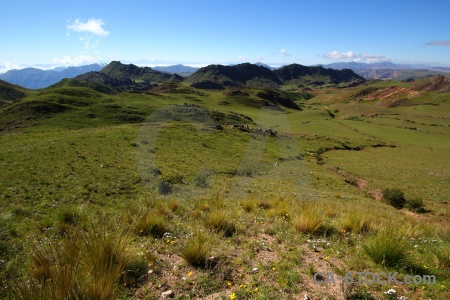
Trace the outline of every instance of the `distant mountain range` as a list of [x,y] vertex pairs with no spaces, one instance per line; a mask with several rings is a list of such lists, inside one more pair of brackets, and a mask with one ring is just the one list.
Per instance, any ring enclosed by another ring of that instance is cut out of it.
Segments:
[[374,63],[369,63],[343,62],[341,63],[335,63],[324,65],[322,66],[339,70],[346,69],[351,69],[368,80],[372,79],[404,81],[405,80],[409,81],[439,75],[449,76],[450,68],[446,67],[433,67],[425,65],[409,64],[395,64],[390,62]]
[[156,66],[152,69],[154,70],[169,73],[176,73],[179,75],[183,76],[184,74],[189,75],[196,72],[199,68],[192,67],[183,65],[181,64],[176,64],[178,65],[166,66]]
[[33,89],[45,88],[60,81],[64,78],[72,78],[76,76],[87,72],[94,71],[99,71],[105,66],[100,64],[93,64],[76,67],[56,68],[48,70],[44,70],[35,68],[28,68],[17,70],[12,70],[5,72],[7,73],[0,74],[0,80],[3,80],[13,84],[16,84],[26,88]]
[[51,87],[80,86],[85,86],[104,93],[127,92],[147,92],[159,85],[166,83],[174,83],[183,82],[193,87],[201,89],[221,89],[243,87],[266,88],[277,88],[285,84],[290,85],[294,88],[315,88],[323,86],[331,86],[342,87],[355,85],[366,81],[362,77],[350,70],[339,70],[327,69],[320,66],[316,67],[310,67],[294,64],[283,67],[273,71],[264,66],[246,63],[231,66],[211,65],[199,69],[186,79],[176,74],[170,74],[158,71],[148,67],[141,67],[131,64],[123,64],[118,61],[113,61],[98,72],[88,72],[71,79],[64,79]]
[[[222,87],[245,85],[247,86],[272,87],[287,83],[308,86],[316,84],[337,85],[357,80],[356,74],[367,80],[373,79],[407,81],[438,75],[449,76],[450,68],[446,67],[432,67],[423,65],[401,64],[395,64],[390,62],[370,63],[344,62],[313,66],[303,66],[296,64],[276,68],[260,62],[253,64],[249,63],[225,66],[221,65],[212,65],[202,68],[198,68],[182,65],[147,67],[139,67],[132,64],[123,64],[119,62],[112,62],[108,64],[94,64],[76,67],[60,67],[48,70],[43,70],[35,68],[28,68],[17,70],[11,70],[0,75],[1,80],[30,89],[44,88],[55,84],[66,78],[73,78],[79,82],[87,81],[96,83],[113,90],[126,90],[131,86],[139,90],[149,88],[153,85],[169,81],[174,82],[186,81],[197,86]],[[304,75],[288,79],[287,70],[294,71]],[[334,73],[328,70],[344,70],[344,73]],[[348,73],[344,76],[347,69],[353,70],[355,74]],[[345,79],[350,74],[351,80]],[[69,84],[81,84],[73,82]],[[141,83],[147,83],[146,87]]]

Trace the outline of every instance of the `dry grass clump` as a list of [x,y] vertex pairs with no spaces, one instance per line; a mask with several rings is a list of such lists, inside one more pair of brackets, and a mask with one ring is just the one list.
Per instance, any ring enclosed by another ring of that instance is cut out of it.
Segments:
[[14,299],[116,299],[121,287],[135,285],[147,272],[147,263],[144,257],[133,254],[128,248],[131,238],[123,231],[115,231],[106,226],[97,225],[92,225],[85,230],[74,232],[60,240],[56,239],[50,239],[44,240],[32,246],[30,255],[31,259],[27,280],[14,282],[9,288]]
[[209,213],[203,220],[206,227],[224,234],[224,236],[229,237],[233,235],[233,234],[237,232],[237,227],[230,220],[230,216],[225,210],[221,209],[217,210],[215,210]]
[[314,204],[310,203],[306,203],[301,205],[299,209],[293,214],[292,221],[293,225],[297,232],[302,233],[306,233],[313,234],[321,232],[324,228],[324,225],[322,217],[319,212],[318,208]]
[[343,216],[338,223],[339,228],[348,232],[357,233],[355,234],[362,233],[366,233],[374,230],[375,225],[368,213],[360,211],[353,211],[343,215]]
[[187,240],[180,250],[180,255],[185,261],[187,263],[195,267],[205,267],[207,259],[209,257],[211,248],[211,244],[210,240],[205,232],[198,231]]

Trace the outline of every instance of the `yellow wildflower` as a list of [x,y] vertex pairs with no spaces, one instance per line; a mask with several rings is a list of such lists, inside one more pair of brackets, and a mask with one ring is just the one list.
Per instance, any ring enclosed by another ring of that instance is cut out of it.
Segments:
[[233,292],[230,296],[230,298],[231,300],[236,299],[236,294],[234,293]]
[[232,286],[232,283],[231,282],[227,282],[227,286]]
[[191,270],[187,275],[188,277],[192,276],[193,272]]

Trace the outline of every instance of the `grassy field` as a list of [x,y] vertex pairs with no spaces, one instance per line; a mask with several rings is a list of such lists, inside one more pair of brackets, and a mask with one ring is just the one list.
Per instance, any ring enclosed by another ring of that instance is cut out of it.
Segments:
[[[363,98],[393,86],[413,90],[430,79],[411,83],[375,82],[363,87],[311,90],[312,99],[306,100],[303,93],[284,91],[302,110],[294,110],[259,98],[257,89],[244,89],[234,97],[222,91],[202,91],[179,85],[148,94],[122,93],[114,95],[104,94],[82,87],[62,87],[39,90],[20,101],[0,107],[0,296],[6,299],[159,299],[166,293],[176,299],[302,299],[306,293],[310,299],[396,299],[402,295],[410,299],[447,299],[449,294],[450,240],[449,228],[450,146],[450,95],[433,90],[371,99]],[[356,272],[398,272],[397,280],[405,280],[409,275],[437,277],[435,283],[396,284],[392,283],[378,284],[358,283]],[[386,189],[396,189],[403,193],[405,203],[402,209],[393,208],[382,196]],[[351,272],[355,282],[315,283],[317,272],[346,277]],[[393,288],[396,295],[385,294]]]

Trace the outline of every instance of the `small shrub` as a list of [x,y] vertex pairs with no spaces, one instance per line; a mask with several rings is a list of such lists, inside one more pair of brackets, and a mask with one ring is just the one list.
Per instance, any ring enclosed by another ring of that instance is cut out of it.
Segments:
[[158,176],[161,175],[161,170],[160,172],[159,168],[153,166],[149,168],[149,173],[152,175]]
[[390,188],[388,189],[384,189],[382,193],[383,193],[383,201],[388,204],[398,209],[400,209],[404,207],[406,203],[406,200],[404,194],[400,189],[394,188]]
[[426,210],[425,211],[423,200],[419,198],[412,198],[414,199],[410,199],[406,200],[406,208],[414,212],[421,213],[425,212]]
[[183,183],[183,179],[181,175],[177,174],[165,174],[161,176],[162,179],[167,182],[171,184],[176,184]]
[[189,264],[195,267],[204,267],[209,256],[211,247],[210,242],[208,238],[205,233],[201,232],[197,232],[195,235],[189,238],[180,250],[180,256]]
[[409,254],[402,240],[394,234],[394,229],[386,229],[379,232],[374,236],[368,239],[362,246],[365,253],[377,264],[389,267],[403,266],[407,266],[410,262],[409,258]]
[[204,174],[200,173],[196,175],[192,181],[192,184],[197,187],[206,188],[207,186],[207,176]]
[[159,193],[163,195],[172,193],[172,185],[168,182],[165,180],[161,178],[158,178],[155,184],[155,188],[157,191]]
[[245,167],[241,169],[237,172],[238,177],[239,176],[243,176],[250,177],[253,175],[253,170],[249,167]]

